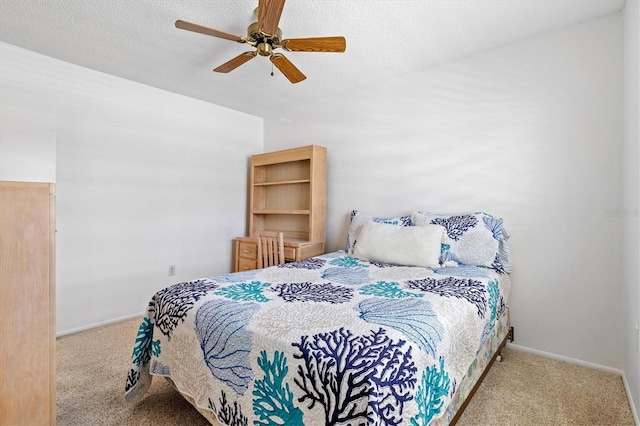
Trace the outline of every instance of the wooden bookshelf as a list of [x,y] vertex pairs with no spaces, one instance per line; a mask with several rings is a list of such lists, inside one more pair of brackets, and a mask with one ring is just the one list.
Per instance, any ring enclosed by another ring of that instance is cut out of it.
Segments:
[[235,242],[234,264],[236,271],[256,268],[257,263],[253,260],[253,249],[256,243],[255,237],[257,230],[283,231],[285,242],[285,259],[290,260],[298,260],[324,253],[326,233],[326,195],[327,149],[316,144],[302,147],[255,155],[250,158],[249,183],[248,187],[249,195],[248,217],[249,227],[248,236],[237,238]]

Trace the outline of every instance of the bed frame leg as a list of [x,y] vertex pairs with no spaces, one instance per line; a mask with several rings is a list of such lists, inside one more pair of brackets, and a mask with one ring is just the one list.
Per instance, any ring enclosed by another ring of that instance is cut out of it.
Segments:
[[[511,342],[515,341],[514,340],[514,328],[512,327],[511,326],[507,335],[507,339]],[[504,347],[504,344],[500,349],[500,350],[496,358],[498,362],[503,362],[503,358],[504,359],[501,353],[501,352]]]

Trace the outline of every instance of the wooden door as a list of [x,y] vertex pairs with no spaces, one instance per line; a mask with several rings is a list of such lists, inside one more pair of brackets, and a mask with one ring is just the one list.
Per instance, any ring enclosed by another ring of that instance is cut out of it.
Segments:
[[55,425],[55,266],[54,185],[45,183],[0,182],[0,424],[23,425]]

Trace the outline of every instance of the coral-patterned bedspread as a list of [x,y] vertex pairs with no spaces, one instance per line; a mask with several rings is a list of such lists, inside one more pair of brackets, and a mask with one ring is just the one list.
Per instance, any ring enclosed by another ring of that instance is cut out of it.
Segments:
[[226,425],[359,425],[426,425],[442,415],[477,353],[500,318],[505,314],[510,285],[508,276],[488,268],[467,266],[433,269],[364,262],[339,251],[297,262],[260,270],[228,274],[174,285],[157,292],[151,300],[135,341],[130,369],[126,381],[126,398],[131,402],[142,396],[150,385],[152,375],[169,377],[181,393],[186,396],[202,411],[211,411],[210,417]]

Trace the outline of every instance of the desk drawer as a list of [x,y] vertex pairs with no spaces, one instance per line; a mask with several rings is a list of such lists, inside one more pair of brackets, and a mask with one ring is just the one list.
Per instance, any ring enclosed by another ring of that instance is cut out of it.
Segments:
[[296,248],[293,247],[289,247],[285,246],[284,249],[285,260],[289,261],[293,261],[296,260]]
[[238,255],[240,258],[251,259],[257,262],[257,243],[247,242],[239,242],[239,246]]
[[242,258],[238,258],[238,268],[237,272],[257,269],[257,261]]

